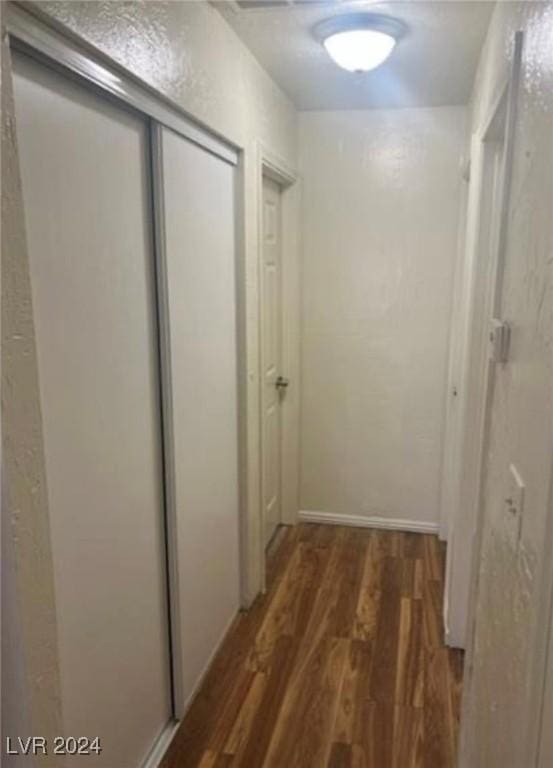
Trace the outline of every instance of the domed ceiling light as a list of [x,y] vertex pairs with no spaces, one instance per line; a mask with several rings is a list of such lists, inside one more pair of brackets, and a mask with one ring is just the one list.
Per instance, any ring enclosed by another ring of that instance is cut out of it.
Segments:
[[356,14],[339,15],[323,21],[316,25],[313,31],[316,38],[322,43],[333,60],[341,67],[351,72],[366,72],[376,68],[388,58],[398,41],[407,31],[406,25],[397,19],[381,15],[365,13],[355,13]]

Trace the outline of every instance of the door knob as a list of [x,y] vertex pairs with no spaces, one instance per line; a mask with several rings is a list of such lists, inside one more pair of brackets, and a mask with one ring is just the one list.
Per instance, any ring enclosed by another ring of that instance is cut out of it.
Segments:
[[275,385],[277,389],[284,389],[288,387],[289,385],[289,380],[283,377],[284,376],[279,376],[276,381]]

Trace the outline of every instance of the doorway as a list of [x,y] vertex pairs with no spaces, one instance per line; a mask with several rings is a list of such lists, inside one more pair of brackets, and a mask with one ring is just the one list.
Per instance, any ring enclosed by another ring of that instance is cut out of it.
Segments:
[[[506,350],[500,353],[495,334],[500,333],[507,339],[508,329],[500,320],[503,267],[512,163],[516,105],[521,56],[522,36],[517,32],[512,72],[482,126],[473,136],[471,148],[472,179],[469,194],[467,218],[467,239],[462,292],[462,303],[455,330],[461,340],[458,348],[459,387],[456,381],[450,382],[450,389],[459,395],[459,403],[449,406],[458,409],[458,428],[450,438],[455,445],[447,447],[458,459],[452,469],[454,490],[448,548],[444,606],[447,644],[454,647],[470,648],[470,634],[473,628],[473,601],[476,589],[481,533],[480,504],[483,481],[488,424],[496,367],[506,362]],[[498,325],[492,333],[496,320]]]
[[271,542],[276,546],[285,527],[298,521],[299,495],[300,320],[300,270],[299,265],[301,180],[296,171],[262,143],[258,141],[256,164],[257,262],[258,329],[259,333],[257,368],[258,407],[255,420],[259,450],[248,459],[248,469],[258,477],[258,496],[251,498],[255,505],[256,546],[248,554],[247,563],[251,573],[259,575],[260,588],[265,591],[266,583],[267,550]]
[[281,522],[282,448],[282,405],[290,382],[283,374],[282,337],[282,190],[278,183],[263,175],[262,200],[262,277],[261,281],[262,295],[261,299],[262,309],[262,430],[263,452],[262,482],[263,526],[263,539],[265,547],[269,545]]

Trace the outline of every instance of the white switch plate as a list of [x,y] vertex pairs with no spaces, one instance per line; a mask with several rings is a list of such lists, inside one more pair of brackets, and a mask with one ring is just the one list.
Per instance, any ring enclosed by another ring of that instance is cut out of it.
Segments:
[[520,539],[521,533],[525,486],[521,476],[515,465],[510,464],[509,468],[507,490],[507,494],[504,501],[505,507],[505,526],[509,540],[513,548],[517,549]]

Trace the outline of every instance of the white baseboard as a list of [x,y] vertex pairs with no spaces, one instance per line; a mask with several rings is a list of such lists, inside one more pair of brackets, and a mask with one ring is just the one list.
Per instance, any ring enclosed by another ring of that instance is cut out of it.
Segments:
[[155,744],[142,766],[142,768],[159,768],[180,726],[180,720],[171,719],[162,731]]
[[376,516],[366,516],[343,514],[337,514],[319,511],[304,510],[300,510],[298,516],[300,521],[304,522],[370,528],[386,530],[395,530],[431,534],[437,534],[439,529],[438,523],[404,519],[395,519]]

